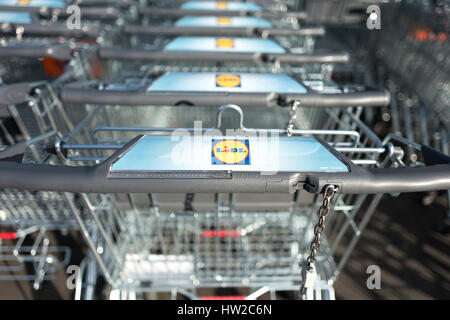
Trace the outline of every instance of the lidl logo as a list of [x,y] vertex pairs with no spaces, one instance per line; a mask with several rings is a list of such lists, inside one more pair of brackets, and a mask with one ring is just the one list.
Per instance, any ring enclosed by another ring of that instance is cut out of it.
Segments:
[[218,38],[216,41],[216,47],[219,48],[233,48],[234,46],[234,40],[230,38]]
[[212,139],[212,165],[250,165],[250,152],[249,141],[248,139],[238,140],[222,140]]
[[231,18],[229,17],[218,17],[217,20],[218,24],[225,25],[229,25],[231,22]]
[[219,74],[221,75],[216,75],[216,87],[233,88],[237,87],[241,87],[241,79],[239,75],[229,74]]
[[31,0],[18,0],[18,5],[26,5],[30,4]]
[[227,2],[219,1],[220,2],[216,2],[216,7],[219,9],[226,9],[228,5],[228,3]]

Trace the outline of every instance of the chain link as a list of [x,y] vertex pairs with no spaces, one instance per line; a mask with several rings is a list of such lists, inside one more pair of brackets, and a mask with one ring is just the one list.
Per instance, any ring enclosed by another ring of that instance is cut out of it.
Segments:
[[310,254],[306,261],[308,266],[315,263],[317,259],[317,251],[319,250],[321,242],[320,243],[321,236],[325,228],[325,221],[330,211],[330,206],[333,198],[338,189],[333,185],[325,185],[325,191],[323,197],[323,202],[321,206],[318,211],[318,222],[314,228],[314,237],[310,245]]
[[292,131],[294,127],[294,123],[296,119],[296,112],[298,108],[300,105],[300,101],[296,100],[293,103],[289,112],[289,120],[286,127],[287,135],[288,136],[292,136]]

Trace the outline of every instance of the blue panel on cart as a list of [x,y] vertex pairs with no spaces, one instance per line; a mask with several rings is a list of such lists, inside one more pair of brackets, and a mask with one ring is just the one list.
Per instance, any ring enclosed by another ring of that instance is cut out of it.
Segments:
[[232,92],[255,93],[271,93],[269,92],[302,94],[307,92],[306,88],[301,84],[290,76],[281,74],[264,74],[242,73],[187,72],[170,72],[155,80],[147,89],[147,91],[166,91],[199,92]]
[[225,27],[248,28],[252,27],[259,28],[272,28],[272,23],[265,19],[256,17],[226,17],[204,16],[185,16],[177,21],[175,24],[178,27]]
[[66,6],[66,5],[65,1],[61,0],[0,0],[0,5],[5,6],[31,7],[39,7],[58,8],[62,8]]
[[190,1],[183,4],[180,8],[187,10],[217,10],[240,11],[261,11],[262,9],[260,6],[254,3],[238,2],[216,1]]
[[219,52],[255,53],[262,53],[281,54],[286,52],[286,50],[274,41],[270,39],[248,38],[233,38],[201,37],[177,37],[165,46],[165,50],[170,51],[196,51]]
[[315,139],[310,137],[240,137],[184,136],[145,136],[116,162],[111,166],[111,172],[124,171],[142,172],[157,171],[171,172],[176,171],[238,171],[275,173],[280,172],[348,172],[347,165]]
[[0,23],[13,23],[30,24],[32,21],[30,14],[26,12],[0,12]]

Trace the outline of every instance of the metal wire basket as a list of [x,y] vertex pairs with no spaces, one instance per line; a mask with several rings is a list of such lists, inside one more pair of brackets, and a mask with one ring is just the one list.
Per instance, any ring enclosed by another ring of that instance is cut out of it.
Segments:
[[[0,281],[10,280],[21,281],[32,281],[34,289],[38,290],[43,281],[52,279],[57,271],[62,269],[68,265],[71,253],[71,249],[66,246],[56,246],[52,244],[46,228],[42,227],[31,227],[19,230],[13,229],[9,226],[3,225],[3,221],[0,221],[1,228],[9,231],[0,231],[0,261],[2,261],[0,268]],[[27,238],[31,238],[34,234],[31,245],[24,244]]]

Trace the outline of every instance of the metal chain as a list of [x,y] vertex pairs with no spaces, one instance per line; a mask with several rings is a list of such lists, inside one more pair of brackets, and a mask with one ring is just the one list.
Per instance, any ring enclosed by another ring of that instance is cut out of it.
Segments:
[[325,191],[323,197],[323,202],[321,206],[318,211],[318,215],[319,219],[317,223],[314,228],[314,237],[310,245],[310,254],[306,261],[308,266],[315,263],[317,259],[317,252],[320,247],[320,239],[325,227],[325,221],[330,211],[330,207],[332,200],[334,196],[338,190],[334,185],[325,185]]
[[300,101],[296,100],[293,103],[289,112],[289,120],[286,127],[287,135],[288,136],[292,136],[292,131],[294,127],[294,122],[296,118],[296,112],[298,108],[300,105]]

